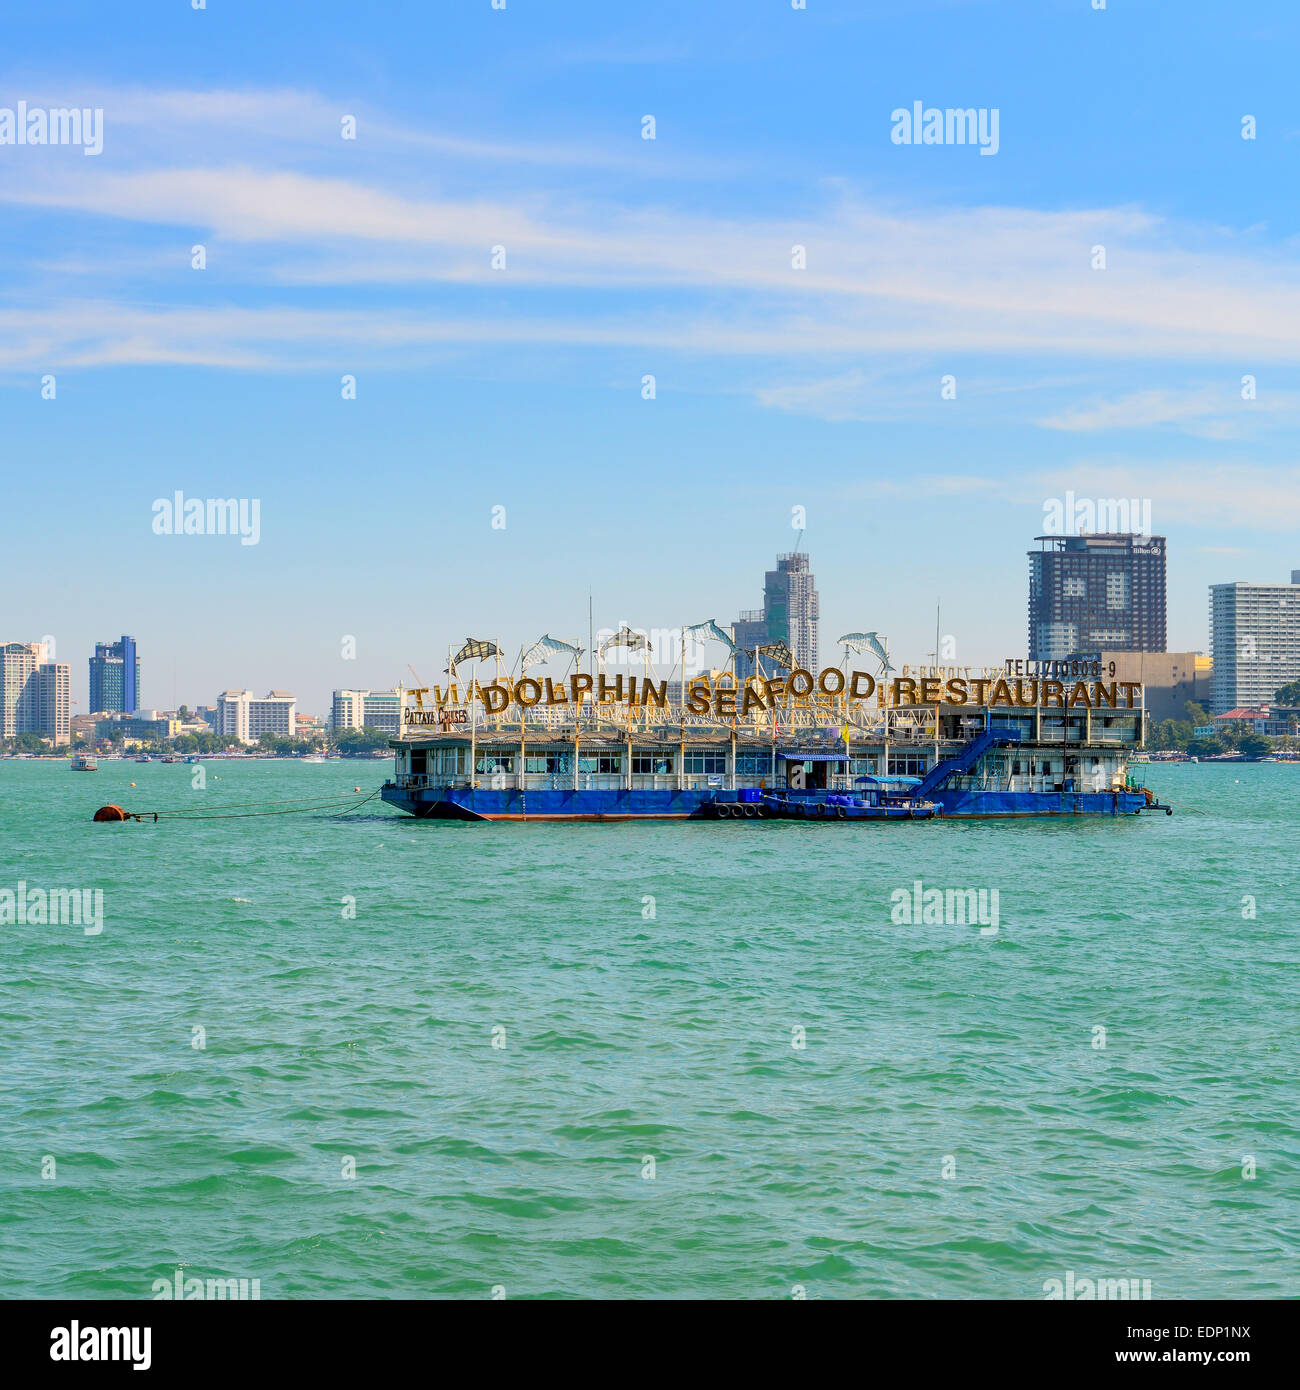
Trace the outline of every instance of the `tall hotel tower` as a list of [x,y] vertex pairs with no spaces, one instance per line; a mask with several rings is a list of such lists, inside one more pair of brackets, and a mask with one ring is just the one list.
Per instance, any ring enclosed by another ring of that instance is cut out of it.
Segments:
[[21,733],[34,732],[50,738],[56,747],[67,746],[70,740],[70,669],[68,664],[49,662],[47,643],[7,643],[0,646],[0,737],[9,738]]
[[134,638],[125,635],[116,643],[98,643],[89,664],[89,713],[113,712],[134,713],[140,706],[140,665]]
[[1166,542],[1164,537],[1119,533],[1036,536],[1041,549],[1029,552],[1030,567],[1028,653],[1031,660],[1054,660],[1097,649],[1163,653],[1166,649]]
[[[733,628],[734,641],[743,650],[769,643],[784,642],[792,652],[797,666],[814,673],[818,671],[819,598],[807,554],[797,552],[777,556],[777,568],[765,574],[763,609],[742,612]],[[755,673],[754,663],[745,655],[737,657],[737,674],[742,679]],[[766,674],[773,674],[776,669],[769,661],[764,668]]]

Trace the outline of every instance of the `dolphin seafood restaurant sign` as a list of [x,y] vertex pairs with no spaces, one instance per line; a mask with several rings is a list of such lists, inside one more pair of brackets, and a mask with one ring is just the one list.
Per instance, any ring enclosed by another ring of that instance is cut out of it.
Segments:
[[[821,704],[859,703],[874,699],[878,706],[891,708],[940,705],[1021,708],[1135,709],[1139,705],[1141,682],[1025,677],[988,673],[975,677],[926,675],[897,677],[880,683],[870,673],[826,667],[817,676],[799,667],[785,676],[770,679],[749,677],[742,686],[698,676],[686,684],[686,711],[693,714],[745,718],[757,711]],[[565,680],[524,678],[516,681],[471,682],[463,695],[466,702],[478,697],[490,714],[503,713],[512,702],[525,709],[540,705],[626,704],[629,708],[668,708],[667,683],[619,675],[614,678],[578,673]],[[460,689],[453,683],[447,691],[433,687],[433,709],[424,709],[425,689],[413,691],[420,708],[404,710],[404,724],[442,727],[465,722],[464,711],[447,708],[462,705]]]

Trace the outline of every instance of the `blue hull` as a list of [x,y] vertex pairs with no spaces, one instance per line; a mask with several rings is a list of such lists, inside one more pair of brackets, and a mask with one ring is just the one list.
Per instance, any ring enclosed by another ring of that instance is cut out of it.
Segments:
[[[451,787],[408,789],[389,784],[382,789],[382,799],[415,817],[464,820],[593,821],[706,818],[714,802],[736,802],[736,791],[692,790],[522,790]],[[942,819],[981,818],[1011,818],[1133,814],[1147,807],[1141,792],[989,792],[939,789],[927,797],[942,808]]]

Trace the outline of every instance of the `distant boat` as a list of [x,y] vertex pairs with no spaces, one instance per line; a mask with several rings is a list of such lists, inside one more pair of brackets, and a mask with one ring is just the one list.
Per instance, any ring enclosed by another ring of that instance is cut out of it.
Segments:
[[78,771],[98,771],[97,759],[92,755],[78,753],[73,755],[70,765],[71,770]]
[[138,763],[147,763],[152,761],[151,757],[147,753],[140,756],[134,760]]
[[327,760],[321,755],[309,755],[302,758],[301,761],[307,763],[323,763]]

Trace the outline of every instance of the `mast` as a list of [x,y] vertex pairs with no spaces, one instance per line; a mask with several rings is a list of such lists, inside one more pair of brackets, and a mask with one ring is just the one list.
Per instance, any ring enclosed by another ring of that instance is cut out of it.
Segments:
[[[937,598],[936,604],[935,661],[935,679],[939,679],[940,645],[940,631],[941,627],[940,614],[940,602]],[[939,746],[939,719],[941,700],[937,697],[934,715],[934,762],[933,766],[937,766],[940,757]]]

